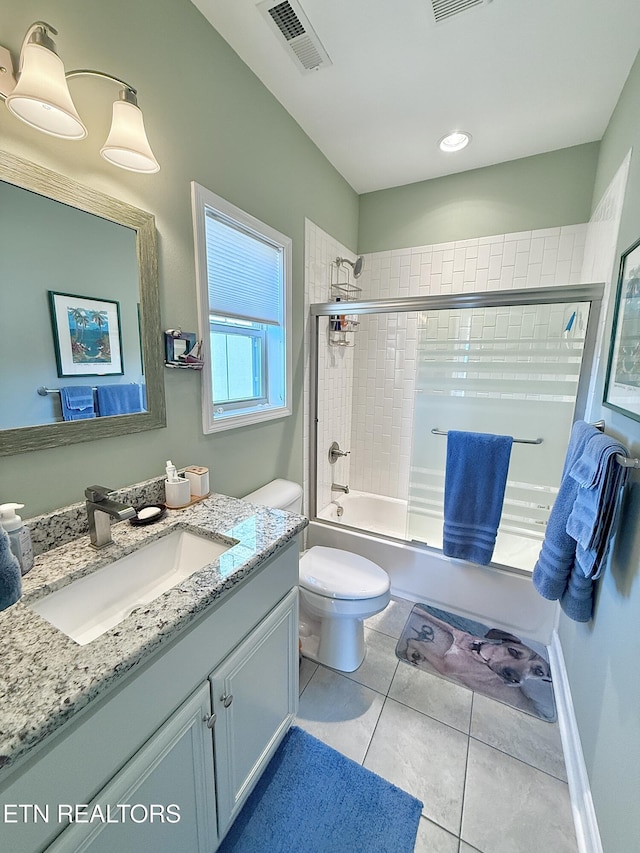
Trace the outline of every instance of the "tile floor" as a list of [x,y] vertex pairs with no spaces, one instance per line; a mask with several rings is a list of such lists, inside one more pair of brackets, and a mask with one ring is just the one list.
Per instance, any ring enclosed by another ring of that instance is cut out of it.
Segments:
[[395,597],[386,610],[365,623],[367,655],[360,668],[347,676],[303,659],[300,674],[300,700],[298,725],[337,750],[420,799],[424,804],[414,853],[576,853],[577,847],[558,725],[548,723],[397,660],[394,649],[413,604]]

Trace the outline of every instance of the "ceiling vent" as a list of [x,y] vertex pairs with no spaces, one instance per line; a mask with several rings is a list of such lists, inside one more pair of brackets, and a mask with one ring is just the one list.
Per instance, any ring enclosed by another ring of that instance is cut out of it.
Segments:
[[476,7],[488,5],[493,0],[430,0],[433,10],[436,24],[468,10]]
[[304,72],[314,71],[333,64],[299,4],[294,0],[266,0],[258,4],[258,7],[283,43],[300,69]]

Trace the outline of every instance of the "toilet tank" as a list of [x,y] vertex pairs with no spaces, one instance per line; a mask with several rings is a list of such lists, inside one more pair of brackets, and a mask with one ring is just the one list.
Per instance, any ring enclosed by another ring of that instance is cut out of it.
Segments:
[[299,484],[283,479],[275,479],[262,487],[244,496],[243,500],[256,504],[300,514],[302,510],[302,502],[303,490]]

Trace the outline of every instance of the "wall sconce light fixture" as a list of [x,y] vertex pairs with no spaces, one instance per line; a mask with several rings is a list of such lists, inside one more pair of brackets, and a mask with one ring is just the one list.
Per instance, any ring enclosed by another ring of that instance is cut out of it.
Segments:
[[92,76],[116,83],[120,89],[119,99],[113,103],[112,124],[106,141],[100,151],[101,156],[109,162],[127,170],[144,173],[156,173],[160,167],[151,149],[145,132],[142,112],[137,105],[136,90],[128,83],[104,72],[83,69],[66,72],[51,36],[58,33],[51,25],[39,20],[29,27],[22,44],[17,75],[13,69],[13,64],[9,50],[0,46],[0,96],[12,114],[27,124],[45,133],[61,138],[78,140],[87,136],[87,130],[73,103],[67,82],[71,77]]

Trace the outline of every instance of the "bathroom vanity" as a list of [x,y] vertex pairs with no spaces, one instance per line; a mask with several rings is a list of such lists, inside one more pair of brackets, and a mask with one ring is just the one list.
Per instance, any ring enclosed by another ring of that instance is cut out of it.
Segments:
[[[216,495],[188,510],[170,514],[157,524],[135,528],[123,521],[114,526],[110,555],[92,553],[85,534],[40,555],[25,582],[23,599],[0,616],[4,650],[0,696],[0,848],[15,853],[134,850],[214,852],[286,732],[296,712],[298,688],[297,599],[299,533],[307,523],[305,518]],[[81,646],[32,609],[39,599],[174,531],[178,528],[226,542],[228,548],[214,561]]]

